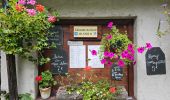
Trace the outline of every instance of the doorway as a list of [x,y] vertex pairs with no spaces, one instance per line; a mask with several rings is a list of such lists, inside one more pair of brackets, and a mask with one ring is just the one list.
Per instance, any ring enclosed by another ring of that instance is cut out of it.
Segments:
[[[88,45],[100,45],[102,35],[105,33],[109,32],[109,30],[107,27],[107,23],[111,21],[112,21],[121,32],[127,32],[128,37],[132,42],[134,38],[133,35],[133,30],[134,20],[132,19],[62,19],[55,25],[61,26],[61,31],[59,32],[63,32],[62,38],[60,38],[62,42],[60,47],[58,48],[62,48],[61,53],[61,55],[64,51],[64,56],[66,56],[66,60],[65,58],[66,63],[68,63],[65,70],[67,70],[68,73],[74,77],[76,76],[76,73],[83,73],[85,69],[81,68],[70,68],[70,58],[69,60],[70,52],[70,48],[68,44],[68,41],[82,41],[86,49],[85,51],[86,53],[86,57],[88,56],[87,54],[88,50],[87,49]],[[116,81],[112,79],[111,78],[110,68],[105,66],[104,68],[96,68],[92,69],[94,70],[93,74],[98,77],[97,78],[93,78],[94,81],[100,80],[100,78],[104,77],[111,81],[112,82],[117,85],[121,85],[125,87],[128,92],[129,97],[130,96],[134,96],[134,73],[133,64],[130,65],[125,67],[123,72],[124,76],[122,80],[120,81]],[[73,27],[75,26],[97,26],[98,35],[97,38],[81,39],[75,39],[73,36]],[[52,70],[51,65],[51,63],[47,63],[49,64],[45,64],[44,67],[39,69],[39,73],[40,72],[44,70]],[[54,54],[53,50],[45,50],[44,53],[44,55],[48,57]],[[60,80],[60,78],[58,74],[54,73],[54,76],[56,80]],[[64,84],[68,82],[64,80]],[[88,60],[87,62],[86,60],[86,66],[87,64]],[[80,79],[76,79],[74,80],[78,80]],[[87,58],[86,59],[87,61]]]

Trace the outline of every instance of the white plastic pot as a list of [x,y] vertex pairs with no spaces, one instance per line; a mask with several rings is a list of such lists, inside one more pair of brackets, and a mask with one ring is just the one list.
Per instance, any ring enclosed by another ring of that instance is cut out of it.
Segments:
[[50,97],[51,93],[51,87],[47,87],[49,88],[39,88],[41,96],[42,99],[46,99]]

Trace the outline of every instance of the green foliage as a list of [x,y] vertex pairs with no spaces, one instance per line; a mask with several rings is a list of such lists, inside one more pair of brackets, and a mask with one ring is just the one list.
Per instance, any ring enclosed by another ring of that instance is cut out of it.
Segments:
[[46,71],[41,73],[42,79],[39,83],[39,87],[41,88],[45,88],[50,87],[57,84],[53,77],[51,72],[48,70]]
[[[127,49],[128,44],[131,43],[131,42],[128,37],[126,33],[120,33],[118,29],[114,26],[113,25],[111,32],[106,34],[104,34],[103,38],[102,36],[102,41],[101,45],[102,43],[101,50],[101,51],[105,52],[103,51],[109,51],[114,52],[118,54],[125,50],[126,49]],[[112,37],[112,39],[107,39],[107,35],[111,35]]]
[[68,93],[77,92],[75,93],[83,95],[83,100],[115,100],[117,95],[121,93],[121,89],[119,88],[117,88],[115,93],[112,93],[108,90],[112,87],[115,87],[111,85],[113,84],[111,84],[106,80],[101,80],[95,83],[90,81],[85,81],[83,82],[79,85],[75,85],[67,87],[67,91]]
[[48,48],[49,46],[47,42],[48,40],[47,36],[50,35],[49,31],[48,31],[51,26],[52,28],[52,23],[50,23],[47,19],[49,14],[47,10],[46,10],[43,12],[37,12],[36,15],[32,16],[29,15],[26,10],[27,8],[32,9],[36,8],[33,6],[21,6],[23,9],[23,11],[17,11],[16,8],[16,1],[18,0],[10,0],[9,3],[9,8],[0,10],[0,49],[4,51],[7,54],[18,54],[18,55],[28,59],[31,61],[38,62],[40,62],[41,65],[50,60],[48,59],[44,59],[42,56],[43,60],[37,58],[32,56],[33,53],[39,52],[44,48]]
[[[24,93],[26,94],[19,94],[19,100],[33,100],[33,99],[29,93]],[[9,100],[9,94],[8,92],[5,96],[6,100]]]

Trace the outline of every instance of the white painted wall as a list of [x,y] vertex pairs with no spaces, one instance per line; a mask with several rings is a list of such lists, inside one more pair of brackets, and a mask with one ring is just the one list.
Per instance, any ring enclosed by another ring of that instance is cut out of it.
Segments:
[[[18,92],[19,94],[30,93],[34,99],[35,97],[36,99],[37,93],[37,85],[35,81],[35,78],[38,73],[38,71],[36,65],[31,62],[24,59],[20,58],[16,56],[17,73],[18,87]],[[6,56],[4,52],[1,52],[1,90],[4,90],[8,92],[9,91],[8,86],[8,78],[7,71]]]
[[[139,54],[136,55],[137,61],[137,63],[135,67],[135,95],[138,100],[170,100],[170,66],[169,68],[170,62],[170,51],[169,53],[170,47],[170,41],[169,43],[170,34],[168,34],[160,39],[155,35],[157,30],[158,26],[159,19],[164,20],[165,20],[165,17],[161,14],[162,10],[160,6],[161,2],[160,1],[162,0],[51,0],[47,2],[47,0],[38,0],[44,3],[43,4],[50,6],[48,7],[56,8],[59,12],[61,17],[64,18],[127,18],[136,16],[135,29],[135,40],[138,46],[139,45],[145,45],[145,42],[150,42],[154,45],[152,46],[157,46],[161,47],[164,52],[166,56],[166,71],[166,75],[159,75],[147,76],[146,72],[145,57],[143,53],[143,55]],[[18,67],[19,87],[19,91],[22,92],[29,92],[34,94],[36,89],[35,88],[35,82],[34,78],[37,73],[37,68],[32,63],[19,59],[18,62]],[[1,80],[1,88],[7,89],[6,72],[5,57],[3,53],[2,55]],[[165,28],[163,26],[167,26],[165,22],[161,23],[161,28]]]

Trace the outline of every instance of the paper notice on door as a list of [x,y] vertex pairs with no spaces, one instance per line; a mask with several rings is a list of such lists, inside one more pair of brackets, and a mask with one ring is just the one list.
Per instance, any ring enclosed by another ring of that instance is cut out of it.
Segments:
[[70,47],[69,49],[70,55],[70,59],[69,57],[70,61],[70,68],[85,68],[86,64],[86,49],[84,45],[80,46],[68,46]]
[[88,66],[92,67],[93,68],[104,68],[104,64],[101,64],[99,57],[99,55],[95,56],[97,55],[92,55],[91,52],[92,50],[96,50],[97,52],[98,53],[100,49],[100,45],[88,45]]

